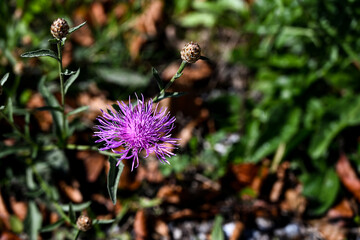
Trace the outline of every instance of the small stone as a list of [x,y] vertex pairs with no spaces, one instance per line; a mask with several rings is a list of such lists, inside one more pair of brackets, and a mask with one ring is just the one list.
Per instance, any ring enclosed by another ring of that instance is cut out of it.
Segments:
[[235,229],[235,223],[231,222],[229,223],[227,223],[223,225],[223,231],[224,231],[227,238],[230,238],[232,235]]
[[272,221],[266,218],[261,217],[257,217],[255,221],[259,230],[263,231],[267,231],[271,229],[273,226],[274,225]]

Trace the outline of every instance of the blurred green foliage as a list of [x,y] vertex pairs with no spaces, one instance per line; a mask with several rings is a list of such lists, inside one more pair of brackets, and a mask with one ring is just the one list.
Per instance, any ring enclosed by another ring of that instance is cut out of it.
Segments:
[[[333,166],[341,151],[348,154],[353,163],[360,169],[360,146],[358,142],[360,119],[360,39],[360,2],[352,0],[313,1],[309,0],[244,1],[223,0],[201,1],[177,0],[166,2],[167,24],[182,30],[182,37],[191,40],[201,39],[201,33],[208,32],[206,51],[214,62],[245,66],[250,70],[250,79],[247,83],[246,92],[236,93],[221,89],[221,94],[205,99],[206,107],[210,110],[217,132],[191,138],[186,150],[170,160],[173,168],[164,167],[163,172],[168,176],[171,172],[181,173],[190,165],[201,165],[206,175],[215,179],[223,176],[229,163],[258,162],[265,158],[272,158],[280,145],[286,146],[283,158],[292,162],[293,170],[299,173],[304,186],[304,193],[311,201],[310,214],[323,214],[337,199],[341,191],[339,180]],[[72,15],[77,8],[90,6],[91,1],[4,0],[0,5],[0,78],[10,71],[9,80],[3,85],[3,93],[0,97],[0,106],[6,106],[6,115],[10,118],[18,115],[27,124],[30,120],[30,113],[17,107],[24,107],[32,92],[38,89],[46,96],[45,82],[49,83],[49,89],[54,90],[50,82],[57,77],[57,60],[42,58],[29,70],[29,64],[22,70],[17,70],[23,61],[19,57],[22,52],[49,46],[49,27],[54,19],[60,16],[66,18],[73,27]],[[69,69],[75,71],[80,67],[79,83],[68,93],[73,94],[92,82],[96,82],[101,89],[106,89],[110,99],[121,99],[136,91],[145,90],[149,85],[151,65],[164,64],[175,58],[173,50],[165,47],[167,39],[162,35],[150,41],[137,60],[132,60],[126,42],[131,23],[141,12],[142,1],[138,0],[129,5],[123,18],[117,19],[111,11],[105,26],[90,26],[96,44],[90,47],[84,47],[74,44],[73,61]],[[28,158],[29,149],[22,145],[10,147],[0,142],[0,157],[18,155],[12,162],[0,163],[0,182],[4,190],[21,192],[25,187],[29,194],[29,213],[32,217],[31,223],[22,225],[13,217],[12,222],[15,233],[24,227],[31,237],[41,228],[41,217],[33,199],[45,195],[43,191],[36,191],[40,184],[33,179],[36,172],[49,182],[47,197],[58,200],[59,194],[52,181],[51,173],[62,174],[68,170],[66,155],[56,151],[39,155],[35,162]],[[228,44],[221,34],[224,29],[230,31],[237,43],[223,52],[221,46]],[[46,144],[53,140],[46,134],[36,134],[34,138]],[[4,137],[19,138],[15,133],[6,132]],[[230,141],[229,136],[239,136]],[[24,132],[31,131],[25,127]]]

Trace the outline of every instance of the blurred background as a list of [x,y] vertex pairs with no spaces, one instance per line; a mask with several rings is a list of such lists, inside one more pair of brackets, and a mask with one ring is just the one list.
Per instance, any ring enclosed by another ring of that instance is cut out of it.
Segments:
[[[51,23],[58,17],[66,18],[71,28],[87,21],[85,26],[70,35],[64,47],[63,62],[65,68],[74,71],[80,68],[80,74],[65,98],[67,112],[86,104],[90,110],[71,118],[72,135],[68,143],[94,146],[93,127],[101,110],[119,100],[126,100],[135,93],[142,94],[148,99],[159,93],[152,75],[152,67],[156,68],[164,81],[169,81],[181,64],[180,51],[186,42],[195,41],[201,46],[202,52],[210,61],[201,60],[187,66],[182,77],[177,80],[168,91],[188,92],[185,96],[163,100],[160,104],[168,108],[177,119],[174,135],[181,139],[176,155],[170,159],[171,165],[162,165],[155,159],[144,160],[136,171],[130,172],[130,161],[126,163],[119,185],[117,205],[113,205],[107,194],[106,177],[109,166],[106,157],[96,151],[76,150],[42,152],[36,160],[22,154],[26,144],[14,137],[12,128],[4,119],[0,118],[0,221],[1,239],[16,239],[37,236],[42,239],[71,239],[72,229],[65,225],[53,232],[39,233],[39,229],[58,220],[58,215],[42,192],[35,194],[29,190],[29,170],[35,167],[62,204],[92,202],[84,211],[93,218],[116,219],[115,223],[94,228],[83,235],[84,239],[351,239],[359,239],[360,163],[360,81],[360,2],[353,0],[275,0],[173,0],[92,1],[58,0],[2,0],[0,6],[0,77],[9,72],[9,79],[3,87],[0,97],[0,107],[12,101],[15,123],[21,131],[29,131],[32,137],[44,145],[52,142],[52,117],[48,111],[31,111],[46,104],[38,89],[39,81],[44,77],[48,88],[59,97],[57,61],[50,58],[19,58],[25,52],[44,48],[57,49],[49,43]],[[42,189],[40,179],[34,179],[34,184]]]

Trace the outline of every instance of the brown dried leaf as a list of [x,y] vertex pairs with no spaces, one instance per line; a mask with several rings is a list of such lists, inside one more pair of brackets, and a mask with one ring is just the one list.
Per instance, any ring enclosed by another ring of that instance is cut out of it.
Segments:
[[320,220],[315,220],[311,222],[311,225],[317,229],[323,239],[330,240],[335,240],[346,239],[346,230],[340,226],[329,223],[326,219],[318,219]]
[[72,186],[67,185],[64,181],[60,181],[59,184],[60,189],[64,192],[64,193],[72,202],[76,203],[80,203],[84,200],[83,199],[82,195],[79,189]]
[[143,13],[137,17],[137,18],[134,22],[133,31],[136,34],[129,38],[130,40],[130,45],[129,49],[131,57],[136,60],[142,47],[144,43],[146,43],[148,38],[156,36],[158,32],[158,26],[162,20],[164,4],[162,0],[155,0],[150,2],[149,6],[145,6],[145,9]]
[[[89,24],[87,24],[74,32],[70,35],[73,40],[78,44],[82,46],[88,47],[94,44],[94,39],[91,31],[88,25]],[[76,26],[86,21],[87,9],[86,7],[80,7],[74,11],[73,20],[75,26]]]
[[336,171],[341,181],[347,190],[351,192],[357,200],[359,203],[360,201],[360,181],[345,154],[342,154],[339,159],[336,165]]
[[181,197],[181,195],[183,191],[182,187],[177,185],[165,185],[161,187],[157,193],[157,197],[160,198],[165,202],[176,204],[180,203]]
[[0,192],[0,226],[5,225],[5,227],[0,229],[11,229],[9,219],[10,215],[7,209],[4,201],[2,195],[1,190]]
[[169,228],[166,222],[162,221],[164,220],[157,219],[157,221],[155,223],[155,232],[159,234],[162,238],[167,239],[169,239],[170,238],[169,233]]
[[[51,127],[53,122],[51,114],[49,111],[36,111],[34,114],[35,117],[42,131],[49,131],[50,127]],[[46,105],[45,101],[42,96],[38,93],[34,93],[29,100],[26,105],[26,107],[32,109],[42,107]]]
[[301,195],[302,190],[302,186],[298,185],[295,189],[288,189],[285,193],[285,200],[282,202],[280,206],[282,211],[287,212],[292,212],[296,214],[297,216],[301,216],[305,210],[306,208],[306,199],[305,197]]
[[3,232],[2,232],[0,236],[0,240],[20,240],[22,239],[15,234],[10,232],[5,231]]
[[76,153],[76,157],[81,160],[83,160],[83,162],[85,167],[87,179],[90,183],[96,181],[104,166],[104,162],[106,161],[106,156],[103,155],[97,152],[91,151],[79,151]]
[[245,228],[245,227],[244,223],[240,222],[241,221],[236,221],[235,226],[235,228],[229,240],[235,240],[240,239],[243,232]]
[[73,50],[72,44],[71,42],[67,42],[67,44],[65,44],[63,52],[62,59],[63,67],[65,68],[70,65],[70,64],[72,60],[72,48]]
[[21,201],[17,201],[14,196],[11,196],[9,200],[10,200],[10,205],[12,210],[17,217],[22,221],[24,221],[26,217],[28,206],[26,202]]
[[146,239],[148,236],[147,222],[146,219],[145,212],[142,208],[142,210],[138,210],[135,216],[134,223],[134,225],[135,239],[140,240]]
[[105,12],[104,6],[99,2],[95,2],[91,5],[90,9],[90,13],[91,21],[94,25],[100,26],[104,26],[106,24],[107,20],[107,16]]
[[240,164],[233,164],[230,166],[230,170],[237,180],[240,185],[246,186],[250,185],[257,174],[259,169],[260,168],[256,165],[251,163],[242,163]]
[[327,214],[327,217],[331,219],[332,218],[352,218],[354,215],[353,209],[351,207],[350,203],[347,199],[343,199],[341,202],[334,207],[329,210]]
[[115,207],[111,200],[100,194],[93,194],[92,196],[92,200],[95,202],[97,202],[102,205],[104,205],[109,212],[112,212],[113,211]]

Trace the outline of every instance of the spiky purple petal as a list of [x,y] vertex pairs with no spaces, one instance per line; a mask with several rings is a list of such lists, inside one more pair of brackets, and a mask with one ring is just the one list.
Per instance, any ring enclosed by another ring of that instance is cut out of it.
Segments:
[[[97,130],[94,135],[100,138],[95,143],[104,142],[104,147],[100,148],[100,151],[109,150],[122,155],[118,160],[118,164],[124,159],[133,159],[132,168],[137,168],[139,164],[139,154],[143,149],[146,153],[145,158],[154,152],[161,163],[169,163],[166,158],[175,155],[172,151],[174,145],[178,145],[178,139],[171,137],[171,132],[174,128],[175,117],[171,117],[169,112],[161,107],[159,111],[157,103],[154,110],[152,107],[153,105],[152,99],[145,103],[143,95],[141,100],[137,98],[137,104],[133,107],[129,98],[129,106],[122,102],[117,101],[120,111],[115,111],[112,109],[108,111],[101,110],[102,115],[97,118],[100,125],[94,126]],[[113,150],[122,146],[124,150]]]

